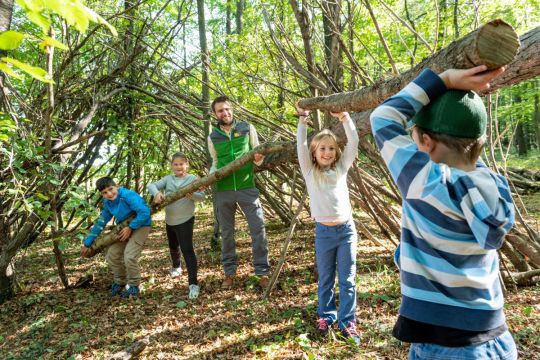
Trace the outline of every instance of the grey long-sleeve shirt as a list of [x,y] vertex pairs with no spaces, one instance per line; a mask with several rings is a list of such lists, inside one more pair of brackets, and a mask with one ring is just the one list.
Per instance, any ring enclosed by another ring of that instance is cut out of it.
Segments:
[[[181,224],[187,221],[194,216],[195,206],[194,201],[202,201],[204,198],[204,192],[193,192],[193,200],[184,197],[169,205],[165,209],[166,215],[165,220],[166,224],[172,226]],[[199,178],[192,174],[187,174],[182,177],[177,177],[172,174],[170,174],[153,183],[148,186],[148,192],[153,196],[161,193],[166,196],[171,194],[197,180]]]

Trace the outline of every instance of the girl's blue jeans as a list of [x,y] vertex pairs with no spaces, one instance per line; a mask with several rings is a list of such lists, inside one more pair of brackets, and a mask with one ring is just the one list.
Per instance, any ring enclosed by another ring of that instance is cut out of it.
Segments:
[[517,352],[515,343],[509,331],[507,331],[495,339],[483,343],[475,344],[463,347],[446,347],[434,344],[424,343],[411,343],[408,360],[470,360],[483,359],[498,360],[513,360],[517,359]]
[[[356,261],[357,235],[354,223],[352,219],[342,225],[328,226],[316,222],[315,247],[318,275],[318,316],[325,319],[331,324],[337,320],[340,328],[346,328],[347,323],[355,320],[356,296]],[[338,275],[339,297],[339,312],[336,311],[335,294],[335,283],[336,269]]]

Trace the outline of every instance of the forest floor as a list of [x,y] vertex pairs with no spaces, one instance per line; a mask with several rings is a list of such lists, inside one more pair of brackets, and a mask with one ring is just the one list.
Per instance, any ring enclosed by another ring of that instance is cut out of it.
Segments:
[[[149,335],[150,343],[139,358],[145,359],[252,359],[406,359],[408,345],[395,340],[391,335],[400,300],[398,275],[389,250],[394,245],[381,239],[382,246],[376,246],[367,239],[359,239],[357,262],[358,305],[356,313],[362,338],[360,346],[343,341],[335,332],[326,337],[318,336],[314,330],[316,318],[316,276],[314,267],[313,224],[308,220],[296,229],[278,285],[268,300],[264,300],[251,266],[251,246],[246,224],[241,217],[237,217],[237,240],[239,259],[238,278],[232,290],[223,291],[220,287],[222,276],[219,254],[210,250],[212,219],[208,210],[201,209],[196,220],[195,243],[199,264],[200,297],[195,301],[188,300],[187,277],[185,271],[180,278],[170,278],[168,272],[170,265],[162,215],[155,216],[153,229],[140,260],[143,271],[143,292],[138,299],[109,298],[110,281],[103,256],[99,255],[90,260],[78,258],[78,243],[65,250],[67,270],[71,283],[88,273],[93,273],[95,281],[89,288],[64,290],[58,277],[51,242],[42,241],[25,249],[17,259],[18,274],[23,290],[16,297],[0,307],[0,359],[103,359],[126,348],[139,339]],[[540,286],[508,291],[505,309],[509,326],[516,340],[521,359],[540,359]],[[279,222],[268,221],[267,225],[271,264],[275,266],[288,229]]]

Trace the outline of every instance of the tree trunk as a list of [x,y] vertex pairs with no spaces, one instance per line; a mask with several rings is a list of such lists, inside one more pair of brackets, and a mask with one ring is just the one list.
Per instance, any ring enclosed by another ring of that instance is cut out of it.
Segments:
[[536,146],[537,151],[540,151],[540,116],[539,97],[538,92],[535,93],[534,108],[534,117],[533,121],[535,130],[535,134]]
[[242,20],[243,12],[245,4],[245,0],[237,0],[236,5],[236,12],[235,16],[236,22],[236,31],[237,35],[242,33],[242,25],[243,27]]
[[[211,129],[211,125],[209,113],[209,55],[207,45],[204,0],[197,0],[198,16],[199,38],[201,53],[202,80],[201,91],[202,103],[200,109],[205,121],[204,138],[206,141]],[[214,187],[212,188],[213,194],[212,193],[213,214],[214,222],[212,239],[210,240],[211,248],[214,251],[219,249],[220,228],[216,210],[215,197]],[[227,0],[227,27],[226,34],[230,35],[230,9],[231,1]],[[210,164],[212,160],[208,151],[206,151],[206,156],[207,164]]]
[[[495,20],[490,22],[459,40],[452,43],[446,48],[429,57],[413,68],[399,76],[359,90],[326,96],[301,100],[299,106],[308,109],[316,109],[335,111],[362,111],[373,108],[392,95],[396,93],[412,80],[424,69],[429,67],[434,71],[439,73],[449,68],[470,68],[478,65],[485,64],[492,68],[496,68],[511,62],[519,48],[519,39],[511,26],[501,20]],[[531,72],[527,69],[523,69],[528,74],[527,78],[533,77],[540,72],[540,57],[531,55],[539,65]],[[532,39],[536,41],[540,47],[540,39]]]
[[232,0],[227,0],[226,5],[226,35],[230,35],[232,34],[231,21],[231,14]]
[[[0,261],[0,304],[14,295],[16,280],[11,261],[11,256],[3,261]],[[9,30],[11,24],[13,8],[13,0],[0,0],[0,32]],[[12,241],[11,236],[11,231],[8,219],[2,215],[0,218],[0,259],[3,259],[5,254],[5,247]],[[2,92],[2,110],[7,112],[10,106],[9,99],[9,94],[4,86],[4,74],[0,72],[0,88]],[[6,51],[0,51],[0,56],[6,56]],[[4,214],[7,209],[0,208],[0,212]]]
[[516,127],[515,132],[515,141],[518,153],[519,156],[523,156],[527,154],[527,142],[525,136],[524,129],[524,125],[522,121],[519,121]]
[[[11,25],[13,8],[13,0],[0,0],[0,33],[9,30]],[[2,110],[9,113],[10,109],[10,103],[9,99],[10,95],[4,85],[4,73],[0,71],[0,89],[2,93]],[[0,57],[6,56],[7,52],[1,49],[0,53]]]
[[339,40],[341,33],[341,23],[340,19],[341,9],[341,0],[340,0],[322,2],[323,16],[324,41],[325,45],[324,51],[328,72],[329,88],[339,91],[343,88],[343,79],[342,52]]

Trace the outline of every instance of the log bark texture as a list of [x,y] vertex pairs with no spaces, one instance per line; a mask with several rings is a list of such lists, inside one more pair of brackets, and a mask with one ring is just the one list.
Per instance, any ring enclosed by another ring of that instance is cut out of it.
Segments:
[[[417,76],[424,68],[429,68],[438,73],[450,68],[465,69],[484,64],[492,69],[509,64],[518,52],[520,44],[518,36],[510,25],[501,20],[493,20],[441,50],[401,75],[358,90],[325,96],[302,99],[298,104],[303,108],[312,110],[317,109],[337,112],[344,111],[353,111],[358,112],[367,110],[375,107],[400,90]],[[526,39],[531,42],[539,41],[528,32]],[[534,46],[531,49],[527,48],[527,52],[534,50]],[[527,79],[533,76],[524,75]]]

